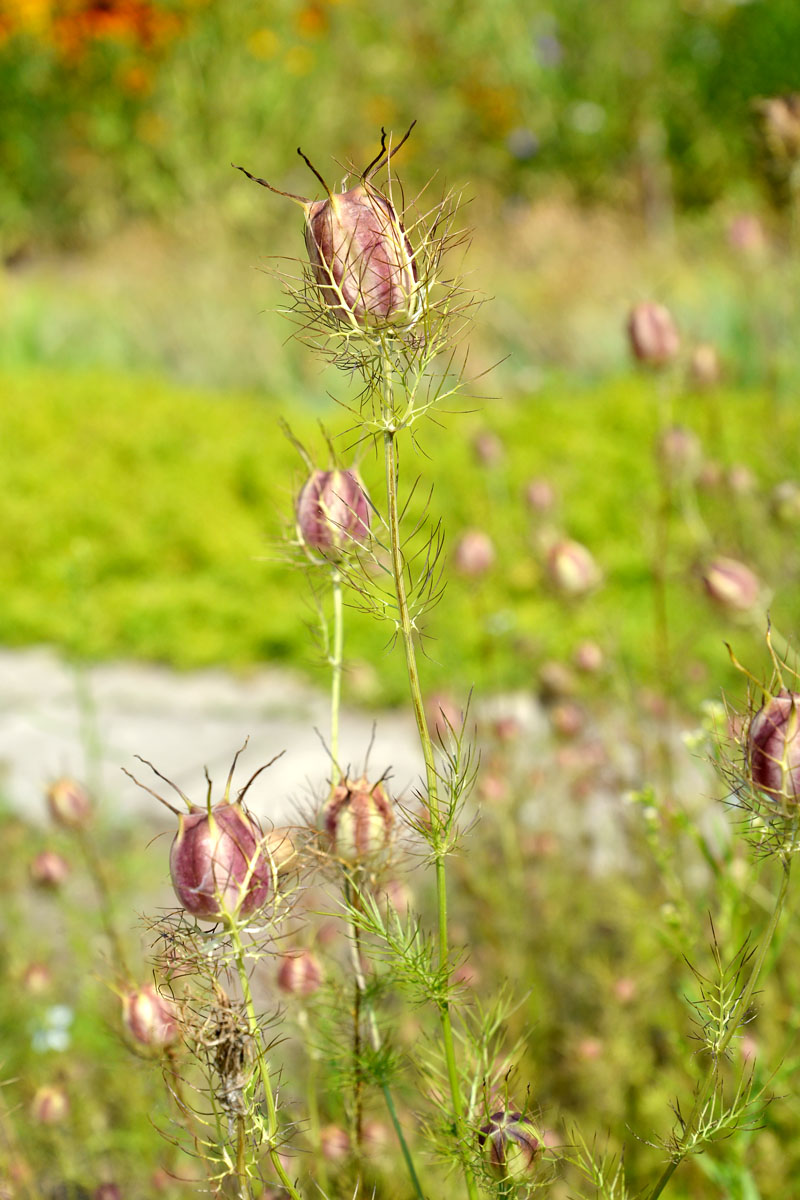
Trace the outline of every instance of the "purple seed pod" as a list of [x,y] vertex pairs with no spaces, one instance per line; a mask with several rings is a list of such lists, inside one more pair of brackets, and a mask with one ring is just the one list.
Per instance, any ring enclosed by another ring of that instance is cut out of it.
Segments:
[[68,777],[64,777],[55,781],[47,790],[46,797],[51,816],[55,823],[64,827],[75,829],[85,827],[89,822],[92,811],[91,801],[86,790],[80,783]]
[[150,983],[140,988],[132,989],[122,997],[122,1019],[127,1030],[136,1041],[145,1046],[158,1049],[171,1045],[177,1040],[179,1032],[176,1006],[169,997],[161,994],[154,984]]
[[318,959],[312,952],[306,949],[300,949],[285,953],[281,958],[277,976],[278,986],[288,994],[303,997],[309,996],[318,990],[323,981],[323,971]]
[[37,854],[31,862],[29,870],[31,880],[37,887],[56,889],[63,885],[69,876],[70,872],[70,866],[66,859],[56,851],[44,850]]
[[664,367],[676,358],[680,348],[680,341],[676,325],[670,312],[664,305],[651,302],[642,302],[633,307],[628,320],[627,329],[631,350],[637,360],[645,365],[652,367]]
[[555,491],[549,480],[541,477],[537,477],[528,481],[525,490],[525,498],[528,505],[534,512],[541,513],[547,512],[553,508],[555,501]]
[[547,555],[547,567],[550,578],[557,590],[568,596],[580,596],[591,590],[600,581],[600,573],[593,557],[588,549],[578,542],[563,538],[552,545]]
[[305,212],[305,242],[313,276],[325,305],[340,323],[362,327],[410,326],[417,320],[422,307],[422,293],[418,281],[414,255],[401,221],[391,201],[372,182],[374,175],[387,164],[410,134],[411,129],[397,145],[387,150],[384,133],[379,153],[363,172],[357,185],[346,192],[334,194],[301,151],[301,156],[325,188],[327,199],[314,201],[275,189],[266,181],[243,172],[256,182],[299,203]]
[[57,1085],[44,1085],[37,1090],[31,1102],[30,1114],[34,1124],[55,1125],[63,1123],[69,1115],[70,1107],[69,1099],[64,1089]]
[[296,507],[296,517],[298,536],[301,543],[324,554],[336,554],[355,543],[364,543],[369,539],[371,511],[366,492],[355,471],[347,470],[321,471],[314,470],[298,496]]
[[385,850],[390,842],[394,820],[392,804],[381,781],[371,785],[363,775],[356,782],[344,778],[336,787],[323,809],[324,824],[334,853],[346,863],[355,864],[375,856]]
[[190,914],[201,920],[214,922],[235,917],[247,918],[264,906],[273,887],[272,871],[268,856],[264,851],[261,831],[255,820],[240,804],[224,800],[209,809],[192,807],[187,814],[179,813],[179,826],[170,851],[170,869],[173,886],[180,904]]
[[478,1137],[486,1157],[487,1164],[494,1173],[500,1177],[520,1180],[532,1172],[542,1152],[542,1143],[531,1122],[518,1112],[500,1110],[492,1114],[488,1122],[481,1127]]
[[769,698],[751,720],[747,735],[747,759],[751,778],[754,785],[782,806],[796,806],[800,800],[800,720],[798,712],[800,694],[783,689],[778,695]]
[[460,538],[456,545],[454,555],[454,563],[457,570],[463,575],[473,577],[483,574],[493,566],[495,559],[495,550],[491,538],[483,531],[476,529],[468,529]]
[[721,556],[711,561],[703,573],[703,581],[707,594],[721,608],[735,612],[745,612],[751,610],[757,603],[762,591],[761,582],[750,568],[736,560]]

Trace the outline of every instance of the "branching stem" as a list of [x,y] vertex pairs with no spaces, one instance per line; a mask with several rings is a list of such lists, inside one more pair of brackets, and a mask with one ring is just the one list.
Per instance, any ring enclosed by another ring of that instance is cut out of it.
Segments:
[[226,921],[227,930],[231,938],[234,952],[234,959],[245,1003],[250,1035],[255,1052],[258,1071],[264,1094],[267,1112],[268,1152],[277,1175],[292,1200],[301,1200],[300,1195],[292,1183],[280,1159],[276,1142],[278,1127],[277,1112],[268,1069],[262,1031],[255,1012],[246,961],[245,949],[235,917],[229,917]]
[[693,1136],[697,1131],[701,1118],[718,1077],[719,1066],[732,1040],[746,1015],[777,928],[788,890],[792,861],[792,853],[797,833],[796,826],[792,834],[791,848],[782,855],[782,877],[781,884],[769,922],[763,936],[746,984],[732,1012],[724,1033],[717,1046],[704,1081],[698,1092],[694,1105],[675,1150],[651,1192],[647,1195],[647,1200],[658,1200],[675,1171],[686,1156]]
[[[448,962],[449,955],[445,859],[446,853],[443,845],[437,775],[433,747],[425,716],[414,639],[414,632],[407,599],[405,569],[399,524],[397,435],[393,421],[394,406],[392,368],[388,355],[384,353],[382,360],[382,378],[384,417],[384,443],[388,520],[393,574],[397,603],[397,621],[403,644],[412,703],[425,766],[427,801],[434,851],[438,924],[438,954],[440,968]],[[450,1008],[447,996],[443,995],[438,1002],[442,1039],[450,1091],[456,1136],[461,1151],[465,1140],[464,1108],[457,1068]],[[477,1187],[471,1168],[462,1152],[461,1160],[469,1200],[477,1200]]]

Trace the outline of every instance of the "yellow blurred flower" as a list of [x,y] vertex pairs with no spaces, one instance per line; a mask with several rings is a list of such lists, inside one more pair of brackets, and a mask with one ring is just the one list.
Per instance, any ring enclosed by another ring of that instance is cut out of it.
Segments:
[[8,23],[12,30],[18,29],[27,32],[40,33],[49,26],[52,13],[52,0],[4,0],[0,5],[0,14]]
[[252,33],[247,40],[247,48],[254,57],[266,60],[275,57],[279,49],[280,41],[277,35],[271,28],[261,28]]
[[314,66],[314,54],[309,48],[302,46],[296,46],[290,48],[287,53],[284,61],[287,72],[292,75],[301,76],[310,73]]

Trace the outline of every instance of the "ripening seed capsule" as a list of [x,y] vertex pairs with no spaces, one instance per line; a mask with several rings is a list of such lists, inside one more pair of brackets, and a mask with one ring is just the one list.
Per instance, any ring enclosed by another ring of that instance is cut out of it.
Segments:
[[483,574],[493,566],[495,559],[495,550],[491,538],[483,531],[476,529],[469,529],[463,534],[456,545],[454,556],[455,567],[463,575],[473,577]]
[[272,871],[268,856],[264,853],[262,835],[256,821],[240,804],[224,800],[209,809],[192,807],[187,814],[179,813],[179,825],[170,852],[170,869],[173,886],[179,902],[186,911],[200,920],[216,922],[228,918],[250,916],[264,905],[272,889]]
[[800,694],[783,689],[778,695],[769,698],[751,720],[747,736],[747,759],[751,777],[755,786],[783,806],[796,806],[800,800],[800,721],[798,711]]
[[488,1166],[500,1178],[521,1180],[532,1171],[542,1153],[542,1144],[531,1122],[518,1112],[500,1110],[492,1114],[488,1122],[480,1128],[479,1141],[484,1150]]
[[31,880],[37,887],[56,889],[63,885],[70,873],[70,866],[66,859],[56,851],[44,850],[37,854],[31,862],[29,869]]
[[[384,137],[379,154],[364,171],[358,184],[346,192],[334,194],[305,157],[301,155],[325,188],[328,198],[315,201],[287,193],[277,192],[301,204],[305,215],[305,241],[312,273],[323,301],[329,311],[340,323],[358,327],[411,326],[418,318],[422,309],[423,292],[418,282],[415,258],[401,221],[390,200],[372,182],[373,176],[386,164],[407,138],[407,134],[399,144],[387,151]],[[279,190],[244,171],[249,178],[273,191]]]
[[600,573],[593,557],[586,547],[573,540],[563,539],[551,546],[547,556],[547,567],[550,578],[555,587],[565,595],[578,597],[589,591],[599,582]]
[[47,1125],[54,1125],[62,1123],[68,1116],[70,1107],[68,1096],[62,1087],[55,1085],[44,1085],[37,1090],[31,1103],[31,1117],[35,1123]]
[[668,309],[661,304],[650,302],[641,302],[633,308],[628,319],[627,330],[631,349],[636,359],[645,365],[658,368],[667,365],[677,357],[680,347],[680,340],[674,320]]
[[324,806],[323,812],[325,827],[335,854],[346,863],[354,864],[373,857],[386,849],[390,842],[394,820],[392,805],[381,781],[371,785],[363,775],[356,781],[342,780]]
[[137,989],[132,989],[122,997],[122,1017],[124,1025],[133,1038],[142,1045],[153,1048],[163,1048],[174,1043],[178,1037],[179,1031],[175,1004],[169,997],[161,994],[155,985],[151,983]]
[[706,591],[710,598],[722,608],[736,612],[746,612],[753,608],[758,601],[762,590],[760,580],[750,568],[736,560],[721,556],[710,562],[703,574],[703,581]]
[[303,997],[309,996],[318,990],[323,980],[323,973],[321,965],[315,955],[306,948],[287,952],[282,958],[277,976],[278,986],[288,994]]
[[75,829],[85,827],[91,816],[91,803],[87,791],[80,783],[68,777],[64,777],[55,781],[47,790],[46,797],[52,819],[61,826]]
[[371,512],[368,498],[356,472],[349,470],[320,471],[314,470],[298,496],[296,507],[296,518],[298,537],[302,544],[325,554],[337,554],[354,543],[363,544],[369,539]]

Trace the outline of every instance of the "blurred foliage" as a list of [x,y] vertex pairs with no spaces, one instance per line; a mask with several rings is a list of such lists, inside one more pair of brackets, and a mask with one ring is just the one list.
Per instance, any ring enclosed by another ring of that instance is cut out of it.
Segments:
[[[188,667],[217,663],[243,667],[276,659],[310,667],[317,661],[306,625],[315,621],[303,580],[293,572],[284,536],[292,530],[293,497],[304,480],[302,463],[278,426],[283,414],[323,466],[328,455],[311,411],[249,396],[184,390],[141,378],[80,374],[54,376],[43,369],[3,377],[0,520],[5,531],[0,552],[0,641],[8,646],[48,641],[79,657],[133,656]],[[421,435],[421,448],[438,461],[431,516],[445,514],[448,593],[430,621],[426,684],[486,690],[530,685],[543,658],[569,657],[580,638],[593,637],[621,669],[616,682],[653,683],[656,665],[651,576],[659,495],[654,451],[663,397],[657,380],[627,376],[590,389],[555,379],[539,393],[490,402],[486,419],[460,415],[458,434],[432,423]],[[694,428],[712,465],[705,490],[694,483],[674,489],[668,578],[675,688],[683,697],[716,693],[729,676],[723,640],[734,640],[742,655],[763,636],[763,609],[737,617],[714,611],[703,593],[700,570],[714,552],[745,560],[762,576],[772,596],[772,620],[786,633],[799,627],[800,565],[795,525],[775,520],[770,493],[778,482],[796,477],[800,419],[796,407],[766,392],[721,391],[678,395],[672,417]],[[353,612],[348,621],[345,649],[364,700],[397,700],[405,696],[402,655],[387,652],[385,628]],[[547,542],[562,534],[588,545],[603,572],[603,586],[583,599],[567,602],[549,586],[544,561]],[[474,525],[486,531],[497,546],[496,566],[475,582],[456,581],[451,555],[461,533]],[[524,506],[524,484],[535,475],[549,478],[558,500],[552,512],[536,516]],[[487,428],[500,436],[496,465],[479,465],[471,441]],[[360,462],[367,484],[380,502],[381,466],[368,448]],[[347,416],[332,408],[333,432],[348,430]],[[419,487],[409,512],[419,516],[428,489]],[[352,454],[346,435],[337,444],[347,462]],[[730,470],[745,462],[749,474]]]
[[212,208],[226,225],[252,222],[253,205],[229,170],[233,158],[291,191],[305,192],[313,182],[294,154],[298,142],[325,170],[334,149],[362,165],[371,158],[380,125],[399,130],[418,117],[420,129],[403,162],[408,184],[420,184],[430,163],[445,162],[450,179],[472,178],[487,192],[530,199],[560,179],[583,198],[621,200],[657,223],[669,219],[672,204],[708,204],[752,174],[751,108],[754,98],[798,87],[799,10],[794,0],[684,0],[611,0],[599,7],[572,0],[478,3],[473,0],[425,0],[401,10],[386,0],[363,6],[350,0],[273,0],[239,5],[212,0],[4,0],[0,4],[0,226],[3,252],[13,257],[49,240],[71,245],[102,237],[132,217],[165,219],[179,225],[192,208]]

